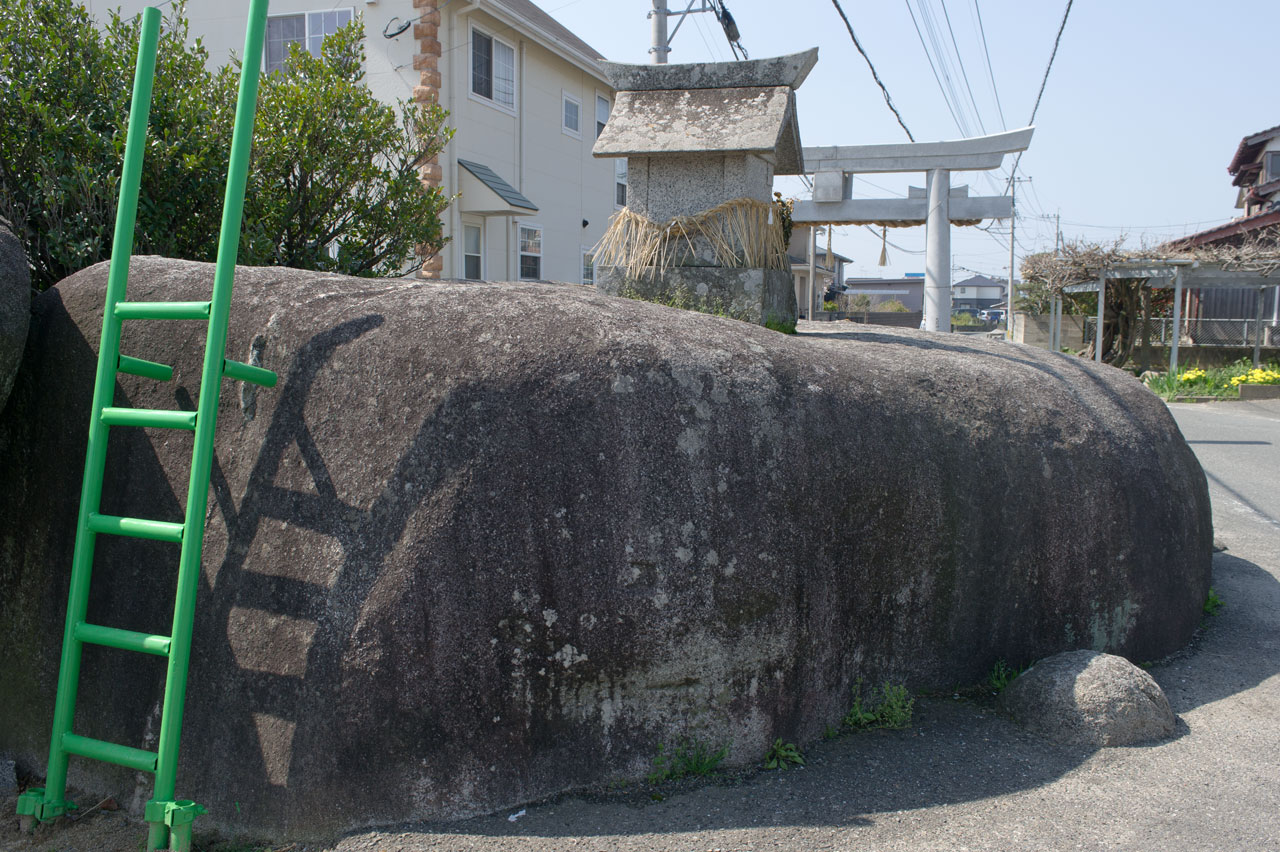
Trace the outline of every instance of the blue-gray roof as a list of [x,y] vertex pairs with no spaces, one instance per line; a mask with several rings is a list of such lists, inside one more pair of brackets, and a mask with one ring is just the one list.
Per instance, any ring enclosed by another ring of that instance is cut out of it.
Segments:
[[488,166],[459,158],[458,163],[507,202],[513,206],[535,211],[539,209],[536,205],[501,177]]

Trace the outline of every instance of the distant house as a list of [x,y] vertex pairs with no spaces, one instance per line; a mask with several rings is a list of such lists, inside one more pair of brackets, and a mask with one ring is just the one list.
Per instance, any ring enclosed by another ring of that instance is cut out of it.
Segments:
[[[595,159],[590,152],[610,113],[614,95],[597,63],[603,56],[528,0],[382,0],[324,6],[315,0],[272,0],[262,66],[267,74],[282,64],[292,43],[318,54],[323,37],[360,15],[366,31],[366,81],[375,96],[387,103],[410,99],[439,102],[450,114],[447,123],[457,131],[443,154],[423,170],[423,180],[459,197],[444,214],[444,233],[452,239],[438,256],[424,259],[423,277],[552,280],[593,283],[592,251],[614,212],[626,203],[625,160]],[[201,37],[214,67],[223,65],[243,47],[246,4],[212,0],[186,0],[192,38]],[[155,0],[83,0],[99,22],[115,7],[128,17]]]
[[916,312],[923,310],[924,274],[917,274],[899,278],[849,278],[845,280],[845,296],[867,295],[873,311],[876,305],[895,300],[900,301],[909,311]]
[[[819,226],[817,230],[817,247],[814,260],[815,284],[813,289],[814,309],[821,310],[825,292],[843,279],[845,264],[852,260],[832,250],[830,259],[826,253],[825,228]],[[788,249],[788,258],[790,262],[798,307],[800,316],[809,317],[809,312],[804,309],[808,295],[810,226],[797,225],[793,229]]]
[[963,309],[984,310],[1004,303],[1006,283],[983,275],[976,275],[952,284],[952,310]]
[[[1228,223],[1196,233],[1169,243],[1167,247],[1176,249],[1239,244],[1246,240],[1258,238],[1280,240],[1280,125],[1243,137],[1227,168],[1233,186],[1238,187],[1236,207],[1242,214]],[[1253,317],[1256,311],[1255,294],[1246,290],[1217,289],[1188,293],[1184,316],[1202,319],[1240,319]],[[1265,293],[1264,315],[1280,320],[1280,303],[1276,287]]]
[[1225,224],[1193,234],[1170,243],[1171,247],[1189,248],[1198,246],[1232,244],[1248,237],[1270,232],[1280,233],[1280,125],[1243,138],[1226,170],[1232,178],[1232,185],[1238,187],[1236,209],[1244,211],[1239,217]]

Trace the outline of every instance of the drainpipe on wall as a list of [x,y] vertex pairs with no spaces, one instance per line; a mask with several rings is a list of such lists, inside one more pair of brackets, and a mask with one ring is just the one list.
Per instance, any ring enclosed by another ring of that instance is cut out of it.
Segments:
[[[439,66],[442,49],[439,39],[439,29],[440,21],[439,0],[413,0],[413,7],[421,11],[419,20],[414,26],[414,37],[418,43],[418,52],[413,59],[413,68],[420,72],[420,84],[413,89],[413,100],[422,105],[438,103],[442,80]],[[419,247],[418,256],[422,262],[417,274],[419,278],[440,279],[443,269],[443,256],[439,253],[429,253],[425,247]],[[429,188],[440,188],[442,178],[442,169],[437,155],[430,158],[420,169],[420,176],[423,186]]]

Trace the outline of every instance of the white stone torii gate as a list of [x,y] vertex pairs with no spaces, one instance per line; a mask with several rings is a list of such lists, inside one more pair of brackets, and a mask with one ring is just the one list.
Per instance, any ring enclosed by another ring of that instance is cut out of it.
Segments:
[[[802,156],[807,170],[815,174],[813,200],[795,202],[792,220],[797,224],[925,224],[927,229],[924,305],[924,328],[933,331],[950,331],[951,279],[950,224],[1012,217],[1012,200],[1008,196],[968,197],[966,187],[951,188],[950,172],[998,169],[1005,155],[1026,150],[1034,130],[1033,126],[1004,133],[951,141],[852,146],[804,147]],[[846,174],[926,172],[928,178],[925,193],[912,192],[907,199],[852,200]]]

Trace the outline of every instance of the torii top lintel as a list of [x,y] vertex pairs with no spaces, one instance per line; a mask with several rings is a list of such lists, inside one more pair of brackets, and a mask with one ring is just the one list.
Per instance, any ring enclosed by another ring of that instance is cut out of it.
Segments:
[[937,169],[946,169],[955,171],[995,169],[999,167],[1005,154],[1024,151],[1029,145],[1034,126],[998,134],[942,142],[881,144],[875,145],[808,147],[803,148],[803,160],[809,172],[838,171],[849,173],[921,172]]

